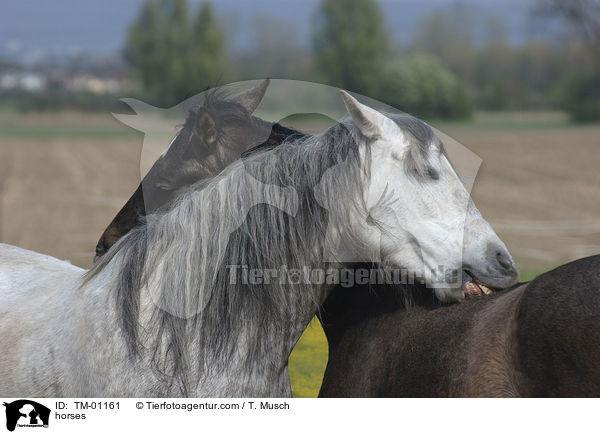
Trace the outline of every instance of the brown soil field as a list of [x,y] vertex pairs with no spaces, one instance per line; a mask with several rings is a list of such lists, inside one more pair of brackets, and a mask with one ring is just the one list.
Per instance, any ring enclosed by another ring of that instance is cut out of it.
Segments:
[[541,271],[578,258],[600,253],[600,126],[583,127],[495,129],[448,128],[444,131],[480,156],[483,161],[472,191],[473,199],[483,215],[506,243],[521,269]]
[[[143,136],[120,124],[108,115],[57,114],[20,116],[0,114],[0,241],[55,256],[85,267],[90,266],[96,241],[106,226],[134,190],[140,179],[140,158]],[[474,202],[505,242],[522,269],[540,271],[577,258],[600,252],[600,126],[577,127],[566,125],[518,127],[496,126],[477,127],[466,124],[450,124],[439,128],[480,156],[483,161],[473,189]]]

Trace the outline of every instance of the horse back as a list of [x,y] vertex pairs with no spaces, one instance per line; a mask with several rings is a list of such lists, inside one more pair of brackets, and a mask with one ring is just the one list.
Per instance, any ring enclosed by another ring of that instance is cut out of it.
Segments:
[[520,302],[516,319],[517,369],[524,374],[523,395],[551,397],[588,396],[600,396],[600,255],[586,258],[566,264],[540,276],[530,283]]
[[48,292],[62,282],[75,280],[83,275],[84,270],[73,265],[69,262],[7,244],[0,244],[0,295],[1,305],[6,308],[11,300],[16,299],[27,300],[28,297],[35,297],[36,291]]
[[40,396],[54,393],[52,387],[54,376],[56,348],[67,340],[66,334],[72,315],[71,309],[75,300],[80,299],[74,292],[84,271],[65,261],[20,248],[0,243],[0,380],[0,396]]

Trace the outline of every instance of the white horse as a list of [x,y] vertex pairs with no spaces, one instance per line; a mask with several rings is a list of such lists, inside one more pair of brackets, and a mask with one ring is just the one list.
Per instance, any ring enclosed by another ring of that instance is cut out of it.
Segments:
[[[425,123],[405,115],[386,116],[360,103],[344,91],[342,96],[350,117],[315,136],[290,139],[274,149],[260,150],[228,167],[220,176],[196,184],[165,211],[148,217],[146,223],[127,234],[88,272],[65,262],[16,247],[0,245],[0,396],[100,397],[135,396],[292,396],[287,371],[288,356],[305,328],[331,290],[331,286],[303,281],[294,285],[275,278],[252,283],[229,275],[241,266],[264,273],[284,268],[326,267],[325,256],[344,257],[351,250],[367,259],[374,256],[387,267],[399,267],[418,274],[444,266],[444,270],[467,270],[475,280],[490,287],[505,287],[516,281],[519,275],[505,246],[475,208],[435,135]],[[462,288],[446,287],[426,272],[425,279],[442,297],[461,298]]]

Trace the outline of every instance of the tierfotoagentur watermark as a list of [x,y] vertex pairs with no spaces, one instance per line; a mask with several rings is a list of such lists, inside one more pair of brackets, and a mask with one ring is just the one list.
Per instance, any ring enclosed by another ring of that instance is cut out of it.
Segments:
[[442,266],[427,271],[428,275],[420,272],[413,272],[405,268],[354,268],[339,267],[317,268],[306,266],[299,268],[290,268],[284,265],[278,268],[251,268],[246,265],[227,265],[229,284],[256,285],[268,285],[274,283],[285,285],[339,285],[346,288],[356,285],[373,285],[392,284],[401,285],[424,284],[428,282],[443,283],[453,287],[461,284],[460,275],[456,269],[447,269]]

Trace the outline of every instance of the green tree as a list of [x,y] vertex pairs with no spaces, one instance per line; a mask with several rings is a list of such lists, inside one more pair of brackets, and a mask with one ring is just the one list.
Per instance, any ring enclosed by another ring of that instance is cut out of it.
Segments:
[[563,109],[569,113],[571,120],[578,122],[595,122],[600,121],[600,74],[592,74],[588,75],[576,74],[566,79],[563,83],[559,84],[555,92],[559,107]]
[[217,84],[220,79],[228,73],[224,52],[224,37],[211,6],[207,3],[202,4],[195,20],[191,19],[187,0],[148,0],[143,4],[137,17],[129,30],[124,52],[126,59],[139,79],[152,102],[163,105],[173,105],[200,91]]
[[190,66],[188,70],[190,82],[198,81],[202,82],[205,87],[213,87],[228,76],[228,64],[225,52],[225,38],[213,9],[210,3],[204,2],[200,8],[195,22],[193,26],[190,53],[189,52]]
[[413,38],[413,48],[417,51],[425,52],[437,56],[452,71],[465,81],[471,82],[475,79],[476,50],[473,43],[474,38],[476,18],[471,10],[458,1],[447,12],[435,11],[425,17],[419,22]]
[[573,72],[572,66],[567,76],[555,89],[555,96],[559,106],[568,112],[572,120],[579,122],[600,121],[600,0],[539,0],[538,13],[563,16],[582,37],[582,41],[589,54],[587,61],[569,62],[566,58],[564,63],[568,65],[577,65],[577,69]]
[[477,57],[476,75],[474,83],[478,91],[478,105],[484,109],[497,110],[513,108],[522,108],[524,99],[530,91],[523,87],[523,81],[519,78],[517,68],[518,52],[508,44],[506,32],[506,24],[502,19],[492,16],[487,21],[484,42]]
[[330,84],[354,91],[369,94],[377,88],[378,74],[384,63],[388,48],[388,40],[383,24],[383,18],[377,3],[373,0],[323,0],[317,10],[313,32],[313,45],[317,67],[325,80]]
[[464,118],[470,116],[472,109],[472,102],[468,91],[460,79],[441,63],[437,57],[423,54],[418,54],[411,56],[401,56],[388,63],[384,69],[378,94],[378,99],[410,114],[425,118]]
[[270,77],[286,78],[304,80],[312,80],[312,65],[310,54],[301,42],[298,29],[295,22],[266,14],[262,14],[252,20],[245,49],[237,54],[235,58],[235,69],[240,79]]

